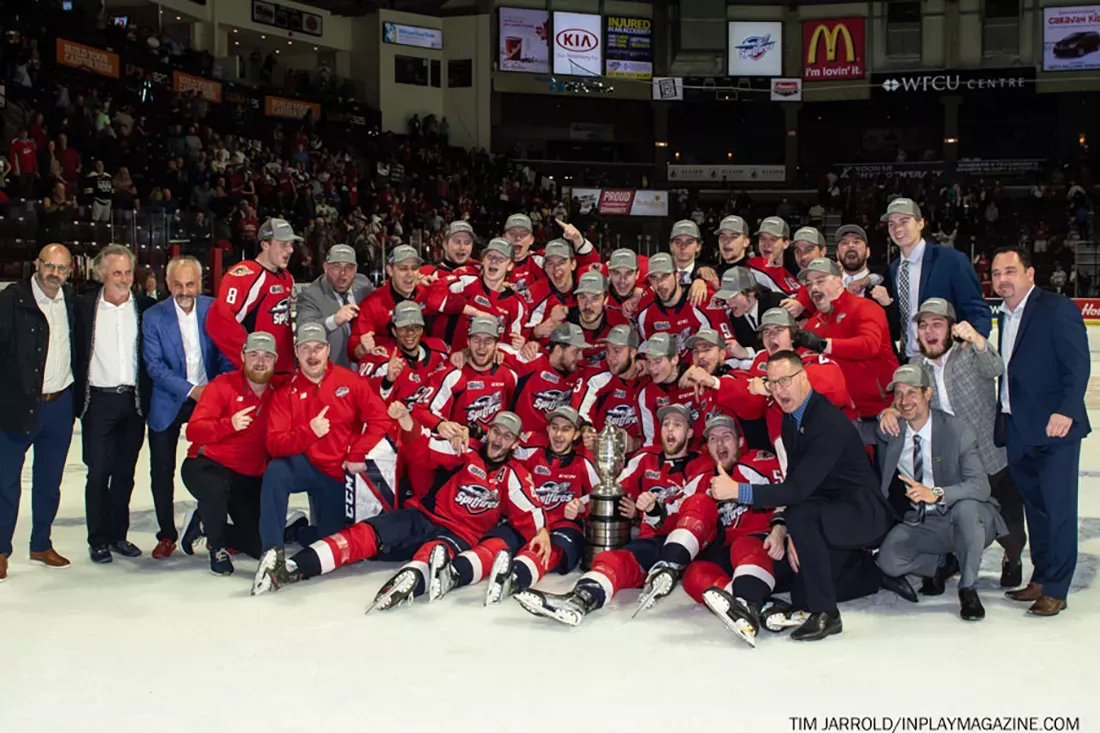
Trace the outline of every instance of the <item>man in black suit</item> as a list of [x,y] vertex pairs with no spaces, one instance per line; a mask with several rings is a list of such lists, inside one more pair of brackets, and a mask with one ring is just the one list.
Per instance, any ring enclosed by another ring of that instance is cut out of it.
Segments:
[[892,284],[887,268],[868,265],[869,255],[869,247],[865,230],[857,224],[847,224],[838,228],[835,233],[836,257],[843,270],[843,284],[854,295],[872,299],[885,309],[892,343],[898,344],[902,334],[898,305],[894,297]]
[[734,337],[737,343],[729,349],[730,355],[744,363],[738,365],[743,369],[749,368],[756,354],[764,348],[757,330],[763,313],[774,307],[778,307],[784,296],[761,286],[751,270],[746,267],[732,267],[723,274],[720,288],[714,295],[715,306],[724,301],[728,311]]
[[73,339],[74,412],[82,421],[83,459],[88,469],[85,498],[90,558],[97,563],[111,563],[113,553],[136,558],[142,551],[126,539],[129,527],[129,506],[138,454],[144,441],[145,417],[149,412],[152,383],[142,356],[142,315],[156,301],[132,291],[135,261],[132,252],[124,246],[112,244],[103,248],[95,258],[94,268],[101,287],[76,298]]
[[792,640],[819,640],[843,630],[836,602],[874,593],[884,581],[867,549],[878,545],[893,523],[890,509],[878,489],[878,482],[858,432],[842,411],[812,389],[800,356],[792,351],[779,351],[767,361],[768,390],[785,414],[781,433],[789,458],[784,482],[776,484],[738,484],[738,503],[759,510],[786,507],[782,513],[788,536],[787,553],[775,565],[777,591],[786,581],[791,583],[792,604],[809,612],[804,622],[792,634]]

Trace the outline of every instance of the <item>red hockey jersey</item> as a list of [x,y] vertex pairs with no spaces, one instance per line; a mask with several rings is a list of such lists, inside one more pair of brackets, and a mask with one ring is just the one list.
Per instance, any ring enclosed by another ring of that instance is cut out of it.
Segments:
[[682,404],[691,411],[694,431],[691,445],[693,449],[698,449],[703,443],[702,434],[706,426],[706,414],[703,409],[704,403],[693,387],[679,387],[679,380],[686,368],[685,364],[673,382],[661,384],[648,380],[638,393],[638,411],[642,434],[642,443],[645,448],[660,449],[660,423],[657,418],[658,411],[663,407],[673,404]]
[[480,435],[487,431],[494,417],[512,403],[516,390],[517,376],[511,369],[502,365],[494,365],[484,372],[477,371],[467,364],[460,368],[453,368],[435,373],[430,397],[425,408],[423,401],[416,407],[415,418],[433,432],[441,421],[450,421],[469,426],[472,434]]
[[638,395],[644,385],[649,381],[648,377],[629,381],[613,374],[608,370],[604,370],[588,377],[577,408],[582,418],[591,423],[598,432],[608,423],[623,429],[632,437],[642,440],[642,431],[639,410]]
[[[497,318],[502,340],[507,343],[511,335],[522,335],[526,324],[527,312],[524,300],[509,286],[499,293],[489,289],[481,278],[466,275],[451,280],[447,286],[453,297],[460,298],[463,306],[468,305]],[[462,351],[468,343],[468,327],[471,319],[461,314],[435,317],[431,332],[433,336],[451,345],[452,352]]]
[[506,352],[505,364],[516,370],[518,377],[511,409],[520,417],[523,427],[522,446],[546,446],[547,414],[561,406],[572,406],[575,394],[583,390],[584,381],[580,370],[571,374],[564,374],[553,368],[545,354],[541,354],[529,362],[525,362]]
[[403,401],[410,410],[419,402],[428,400],[432,393],[432,381],[436,373],[450,367],[447,358],[449,353],[444,342],[429,338],[421,341],[417,358],[402,354],[405,366],[394,382],[388,380],[388,364],[394,352],[400,348],[395,345],[387,348],[385,354],[369,354],[358,362],[359,375],[367,380],[371,386],[387,405],[396,400]]
[[[725,532],[725,545],[732,545],[733,541],[745,535],[769,532],[773,510],[755,510],[750,506],[743,505],[733,500],[717,502],[719,527]],[[754,484],[781,483],[783,478],[778,459],[772,452],[760,450],[751,450],[743,453],[730,475],[736,482]],[[703,454],[687,468],[692,478],[685,493],[692,495],[709,494],[711,479],[718,474],[716,466],[709,454]]]
[[517,293],[528,307],[533,305],[531,290],[535,283],[547,279],[544,269],[542,255],[532,252],[523,259],[514,263],[513,269],[509,276],[509,280]]
[[270,271],[254,260],[247,260],[231,267],[222,279],[218,297],[211,307],[206,320],[206,330],[211,339],[223,354],[238,368],[242,367],[241,352],[248,334],[258,331],[268,332],[275,338],[277,351],[276,372],[289,374],[295,370],[295,355],[291,319],[290,304],[294,283],[293,277],[286,270]]
[[692,495],[689,491],[694,491],[687,470],[687,466],[698,457],[698,453],[690,452],[683,457],[668,459],[660,449],[639,451],[625,466],[620,476],[620,484],[626,494],[633,499],[645,492],[652,492],[664,509],[665,519],[658,515],[642,514],[639,538],[667,535],[675,526],[675,517],[683,500]]
[[[568,309],[575,309],[577,304],[576,295],[572,292],[560,292],[548,279],[535,283],[530,290],[530,296],[532,305],[525,325],[527,329],[532,329],[549,318],[554,307],[560,305],[564,306]],[[550,337],[546,336],[541,340],[544,345],[548,343]]]
[[546,515],[547,527],[551,529],[564,526],[576,526],[580,524],[579,520],[567,520],[564,516],[565,505],[570,501],[587,495],[599,482],[599,477],[591,458],[575,451],[564,456],[553,453],[547,446],[524,450],[523,464],[532,476],[535,496],[539,501]]
[[[637,319],[639,333],[643,341],[648,339],[655,333],[668,333],[675,336],[681,358],[687,353],[687,340],[701,328],[714,328],[725,338],[733,338],[728,319],[723,311],[714,311],[709,314],[702,308],[690,304],[688,288],[684,288],[682,297],[678,303],[667,307],[656,298],[639,311]],[[709,293],[708,300],[712,298],[713,293]]]
[[[780,292],[792,296],[804,287],[799,280],[782,265],[772,265],[767,258],[758,256],[749,259],[747,263],[748,267],[765,274],[770,280],[778,286]],[[762,278],[757,278],[758,283]]]
[[413,300],[422,306],[425,321],[430,332],[433,317],[440,314],[449,315],[461,314],[465,304],[458,298],[449,298],[449,290],[444,287],[416,287],[410,297],[406,297],[394,290],[391,282],[387,281],[382,287],[371,292],[360,306],[359,314],[353,322],[348,343],[348,357],[353,362],[358,361],[354,352],[364,334],[373,332],[376,345],[389,347],[395,343],[391,330],[393,310],[397,304],[406,300]]

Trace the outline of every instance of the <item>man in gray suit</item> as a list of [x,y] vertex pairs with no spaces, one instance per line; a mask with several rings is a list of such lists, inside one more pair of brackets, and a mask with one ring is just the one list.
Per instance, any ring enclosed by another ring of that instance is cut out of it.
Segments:
[[[994,444],[994,431],[997,407],[996,379],[1004,373],[1003,360],[993,345],[965,321],[956,322],[956,311],[950,303],[940,298],[930,298],[923,302],[915,316],[921,355],[913,357],[909,363],[919,365],[930,375],[935,386],[931,403],[932,408],[965,419],[977,434],[979,455],[990,484],[992,495],[1000,504],[1002,517],[1008,526],[1008,533],[997,540],[1004,550],[1000,585],[1012,588],[1020,587],[1022,580],[1021,554],[1027,541],[1022,500],[1008,472],[1005,449]],[[925,582],[922,593],[930,595],[942,594],[946,577],[958,571],[954,558],[948,558],[949,570]],[[895,436],[900,433],[896,409],[890,408],[880,415],[880,424],[884,431]]]
[[930,407],[933,380],[920,366],[908,364],[899,367],[887,389],[894,392],[894,406],[900,414],[904,428],[898,437],[881,432],[878,454],[882,490],[901,523],[894,526],[883,541],[876,561],[883,573],[896,578],[911,573],[926,577],[934,576],[946,552],[956,554],[961,570],[958,592],[963,620],[984,619],[985,611],[974,588],[983,550],[1007,531],[996,501],[991,498],[989,483],[980,457],[976,433],[967,422]]
[[357,260],[354,248],[339,243],[329,249],[324,265],[324,273],[298,294],[297,301],[297,325],[316,321],[324,325],[331,350],[331,360],[340,366],[351,367],[347,354],[347,344],[351,329],[351,323],[357,316],[360,304],[373,289],[367,277],[357,273]]

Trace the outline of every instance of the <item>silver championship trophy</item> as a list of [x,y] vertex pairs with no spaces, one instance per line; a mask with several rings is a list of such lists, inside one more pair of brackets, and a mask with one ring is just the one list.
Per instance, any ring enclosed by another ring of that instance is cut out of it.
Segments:
[[596,468],[600,481],[588,496],[588,511],[585,526],[586,545],[582,563],[582,568],[588,571],[594,558],[603,551],[616,549],[628,543],[631,535],[631,520],[623,517],[619,510],[619,503],[625,494],[619,483],[619,477],[624,467],[629,437],[626,432],[608,422],[597,436],[594,452]]

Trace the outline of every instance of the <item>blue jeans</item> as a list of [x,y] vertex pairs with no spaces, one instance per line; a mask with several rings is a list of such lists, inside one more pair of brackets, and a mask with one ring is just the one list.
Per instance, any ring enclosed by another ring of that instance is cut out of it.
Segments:
[[284,546],[284,535],[290,494],[305,492],[309,495],[311,506],[311,526],[299,533],[299,542],[304,546],[335,533],[346,527],[344,483],[332,478],[312,465],[303,453],[295,456],[272,459],[266,469],[263,477],[261,493],[260,536],[262,551]]
[[65,390],[58,399],[40,404],[38,424],[34,432],[25,435],[13,434],[0,431],[0,554],[12,555],[12,541],[20,504],[22,471],[27,450],[33,446],[34,452],[32,475],[32,528],[30,546],[31,552],[43,552],[51,549],[51,528],[57,513],[60,497],[60,485],[72,437],[74,422],[72,388]]

